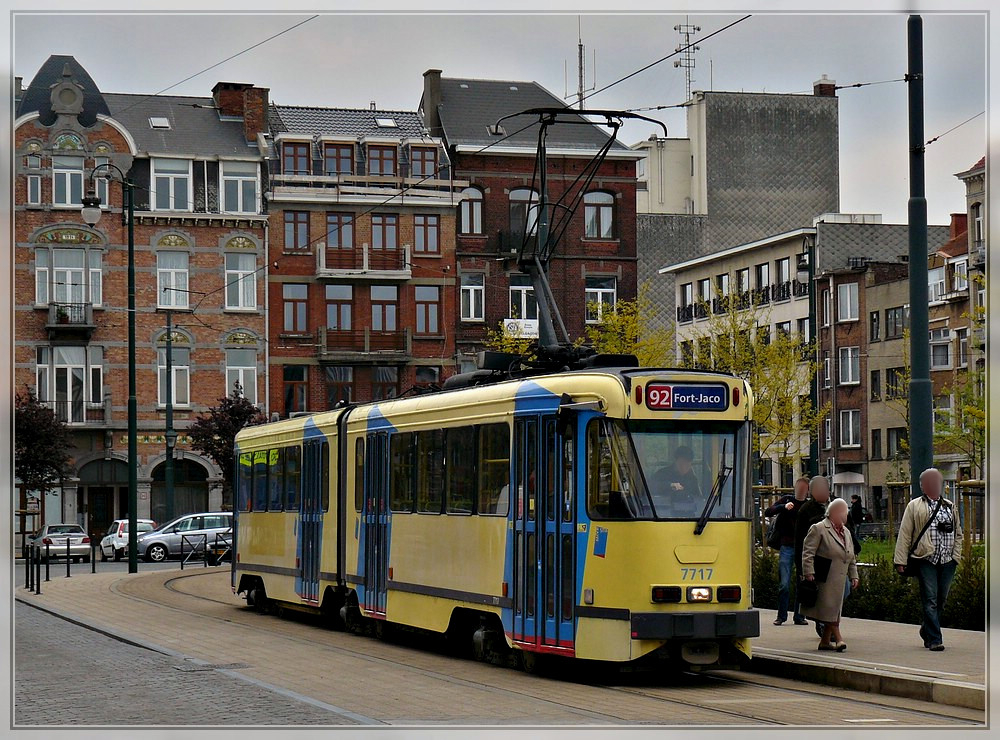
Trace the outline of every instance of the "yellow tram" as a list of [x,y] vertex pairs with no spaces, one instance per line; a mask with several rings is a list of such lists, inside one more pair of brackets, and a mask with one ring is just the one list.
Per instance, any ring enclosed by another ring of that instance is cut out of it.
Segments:
[[539,654],[618,662],[669,657],[690,666],[735,666],[750,656],[750,638],[759,635],[759,615],[751,606],[752,498],[750,480],[751,393],[744,381],[724,374],[694,371],[595,367],[349,407],[245,429],[237,436],[236,528],[232,587],[253,605],[277,602],[287,607],[321,610],[333,620],[396,623],[469,640],[479,655],[514,649],[529,668]]

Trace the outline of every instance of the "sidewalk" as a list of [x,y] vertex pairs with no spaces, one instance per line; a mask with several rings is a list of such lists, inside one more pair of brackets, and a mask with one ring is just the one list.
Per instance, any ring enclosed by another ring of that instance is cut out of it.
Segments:
[[841,632],[849,650],[843,653],[817,651],[818,640],[812,621],[806,626],[795,626],[791,619],[780,626],[773,626],[776,611],[761,610],[761,636],[754,641],[752,671],[841,687],[978,709],[985,709],[986,632],[943,629],[945,652],[932,652],[924,648],[918,633],[919,625],[850,618],[841,619]]

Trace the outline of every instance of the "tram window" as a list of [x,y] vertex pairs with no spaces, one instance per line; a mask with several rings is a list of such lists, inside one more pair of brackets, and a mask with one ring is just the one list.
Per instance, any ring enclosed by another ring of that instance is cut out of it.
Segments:
[[267,474],[268,456],[268,451],[264,450],[259,450],[254,453],[254,461],[253,511],[266,511],[268,500],[268,478]]
[[562,605],[561,614],[562,620],[572,620],[573,616],[574,598],[575,593],[574,589],[573,550],[572,536],[568,534],[562,534],[562,550],[560,564],[562,580],[561,587],[561,601]]
[[563,436],[562,471],[563,476],[562,485],[562,519],[567,522],[572,521],[573,515],[572,507],[575,484],[573,472],[574,450],[573,430],[567,426]]
[[453,514],[471,514],[474,499],[475,479],[476,436],[472,428],[454,428],[446,431],[446,462],[445,466],[447,495],[446,512]]
[[509,508],[510,460],[510,427],[505,423],[484,425],[480,427],[479,440],[479,456],[478,460],[479,478],[477,512],[481,514],[506,516]]
[[554,534],[550,532],[546,534],[545,546],[546,568],[544,577],[545,611],[546,616],[550,618],[554,618],[556,613],[555,596],[555,549]]
[[652,518],[648,496],[642,476],[632,455],[628,435],[621,426],[606,419],[593,419],[588,425],[588,512],[593,519],[633,519]]
[[252,479],[252,453],[241,453],[239,457],[237,487],[237,508],[241,511],[249,510],[249,506],[252,499],[251,493]]
[[412,512],[414,507],[413,455],[414,445],[414,434],[409,432],[393,434],[390,438],[389,449],[389,471],[390,509],[395,512]]
[[321,506],[324,511],[329,510],[330,487],[330,446],[328,441],[324,439],[320,447],[321,463]]
[[557,465],[559,449],[556,443],[556,428],[555,419],[544,421],[544,441],[545,459],[544,482],[546,517],[550,521],[555,518],[556,502],[556,490],[559,478]]
[[355,452],[354,489],[355,508],[358,513],[362,510],[364,498],[364,480],[365,442],[363,438],[356,439]]
[[444,432],[441,428],[416,433],[415,455],[417,512],[440,514],[442,510],[444,483]]
[[527,497],[527,519],[532,522],[535,518],[537,491],[538,453],[537,452],[537,421],[533,419],[526,419],[525,424],[525,473]]
[[283,508],[284,481],[283,472],[284,452],[283,448],[269,450],[268,473],[269,471],[269,503],[268,507],[270,511],[281,511]]
[[530,617],[534,615],[535,611],[536,591],[536,577],[537,569],[533,566],[537,562],[535,548],[535,532],[527,532],[526,537],[525,573],[525,589],[524,593],[525,609],[526,615]]
[[299,506],[300,477],[301,473],[301,448],[297,446],[286,448],[285,459],[285,506],[286,510],[298,510]]

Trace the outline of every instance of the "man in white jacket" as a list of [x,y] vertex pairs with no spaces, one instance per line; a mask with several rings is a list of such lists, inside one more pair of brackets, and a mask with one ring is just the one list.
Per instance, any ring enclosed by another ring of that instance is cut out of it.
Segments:
[[919,481],[923,495],[910,501],[904,512],[894,553],[894,563],[901,574],[910,556],[917,559],[919,569],[917,577],[923,609],[923,623],[920,629],[920,635],[926,648],[935,651],[945,650],[939,622],[958,563],[961,558],[962,534],[953,504],[942,497],[943,476],[936,468],[929,468],[921,473]]

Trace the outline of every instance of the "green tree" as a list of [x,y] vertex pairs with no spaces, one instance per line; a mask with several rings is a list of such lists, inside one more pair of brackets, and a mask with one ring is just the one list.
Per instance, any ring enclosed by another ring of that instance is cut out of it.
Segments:
[[[615,354],[634,354],[642,367],[665,367],[675,365],[674,354],[674,334],[671,329],[653,327],[657,309],[648,298],[648,285],[644,285],[635,300],[618,300],[612,309],[605,307],[600,312],[600,321],[586,327],[586,340],[598,353]],[[595,304],[587,307],[589,312],[597,313],[599,307]]]
[[790,465],[808,455],[809,435],[818,433],[819,424],[829,410],[829,404],[816,409],[809,398],[810,380],[818,370],[815,347],[803,343],[802,339],[789,331],[777,331],[771,336],[771,310],[769,305],[756,302],[753,291],[743,295],[717,295],[713,306],[702,302],[697,309],[707,320],[694,322],[693,329],[682,341],[681,361],[684,366],[711,369],[736,375],[747,381],[754,395],[754,450],[761,458],[774,459],[785,465]]
[[486,349],[499,352],[522,355],[528,354],[535,340],[524,336],[515,325],[501,321],[495,330],[487,329],[485,344]]
[[[14,462],[14,475],[19,480],[20,502],[19,508],[22,512],[26,509],[28,491],[41,491],[41,521],[45,518],[45,491],[57,484],[70,472],[70,451],[72,447],[71,437],[67,426],[59,420],[48,406],[39,402],[33,392],[29,389],[15,395]],[[24,513],[20,517],[20,530],[24,531]]]
[[261,411],[244,397],[240,389],[235,389],[230,396],[218,399],[218,405],[208,409],[207,413],[197,417],[186,433],[191,439],[192,448],[211,458],[222,469],[224,481],[223,501],[231,505],[235,459],[234,453],[235,437],[239,431],[245,427],[264,423],[268,420]]

